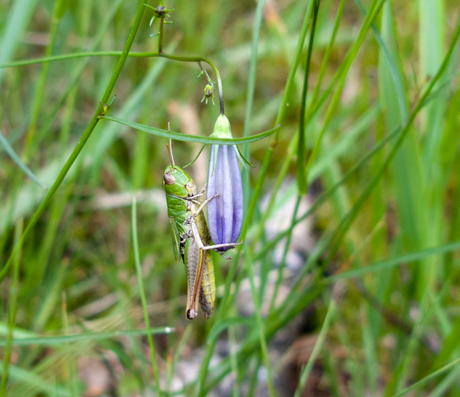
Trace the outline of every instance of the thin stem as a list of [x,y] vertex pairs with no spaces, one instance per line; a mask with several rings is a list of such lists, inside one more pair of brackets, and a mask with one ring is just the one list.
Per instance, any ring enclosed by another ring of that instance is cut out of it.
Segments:
[[158,50],[159,54],[162,54],[163,52],[163,42],[164,24],[164,17],[163,15],[160,19],[160,29],[158,43]]
[[299,118],[299,136],[297,150],[297,170],[296,174],[299,191],[299,196],[307,193],[307,184],[308,170],[305,169],[306,155],[306,123],[305,123],[307,108],[307,99],[309,75],[313,46],[319,9],[320,4],[320,0],[314,0],[313,19],[307,55],[303,89],[302,93],[300,117]]
[[204,75],[207,82],[207,84],[211,85],[212,87],[213,83],[212,80],[210,78],[209,74],[208,74],[206,69],[203,66],[201,62],[198,62],[198,64]]
[[222,83],[219,75],[217,80],[218,86],[219,96],[220,110],[220,114],[223,115],[224,115],[224,108],[223,91]]
[[[220,114],[223,115],[224,115],[224,102],[223,98],[222,85],[220,79],[220,75],[219,77],[218,83],[219,85],[219,90],[218,88],[219,94]],[[202,65],[201,62],[198,62],[199,65],[207,81],[207,83],[213,87],[214,85],[208,74],[206,70]]]

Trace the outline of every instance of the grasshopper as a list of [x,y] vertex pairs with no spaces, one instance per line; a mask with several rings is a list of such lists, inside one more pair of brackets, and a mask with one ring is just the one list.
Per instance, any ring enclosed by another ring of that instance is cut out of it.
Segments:
[[213,245],[207,223],[203,211],[204,206],[217,195],[202,202],[201,197],[206,189],[206,185],[198,192],[195,184],[191,177],[181,168],[175,165],[170,141],[168,149],[170,164],[165,171],[163,179],[163,187],[165,191],[169,218],[172,230],[172,238],[175,257],[177,261],[182,260],[185,265],[188,279],[186,318],[192,320],[198,313],[199,303],[207,319],[210,315],[214,307],[215,297],[215,284],[214,267],[210,251],[225,247],[234,247],[241,243]]

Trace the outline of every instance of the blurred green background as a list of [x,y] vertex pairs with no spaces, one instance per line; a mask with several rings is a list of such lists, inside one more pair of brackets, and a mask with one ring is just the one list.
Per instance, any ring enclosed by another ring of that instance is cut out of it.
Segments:
[[[168,163],[167,140],[97,118],[102,105],[116,95],[107,115],[156,127],[194,135],[209,136],[220,108],[201,101],[206,82],[197,64],[144,55],[119,61],[132,26],[138,26],[130,52],[158,52],[158,20],[149,26],[153,11],[134,1],[0,0],[0,360],[0,396],[152,396],[156,395],[263,396],[460,396],[460,167],[459,2],[455,0],[364,0],[170,1],[170,24],[164,25],[164,51],[169,54],[207,57],[217,65],[222,78],[226,114],[235,137],[258,133],[283,124],[276,135],[241,147],[255,167],[243,170],[246,203],[242,250],[233,250],[231,262],[213,254],[218,288],[216,307],[209,321],[200,316],[190,323],[184,317],[186,282],[184,267],[174,260],[162,183],[163,172]],[[176,141],[172,144],[177,165],[184,166],[196,156],[201,145]],[[85,144],[57,191],[39,208],[78,142]],[[208,150],[188,169],[199,189],[206,183]],[[147,317],[152,328],[154,353],[149,343]],[[140,273],[136,273],[134,249],[138,248]],[[38,63],[48,56],[67,58]],[[92,56],[65,57],[92,51]],[[32,221],[22,244],[19,238]],[[146,306],[140,302],[144,286]],[[138,200],[133,214],[132,197]]]

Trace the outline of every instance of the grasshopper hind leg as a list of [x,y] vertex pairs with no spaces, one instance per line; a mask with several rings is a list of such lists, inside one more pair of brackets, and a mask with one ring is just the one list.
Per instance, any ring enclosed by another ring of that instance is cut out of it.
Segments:
[[205,317],[209,318],[214,308],[215,298],[215,281],[214,268],[212,259],[210,251],[206,251],[205,256],[205,262],[203,265],[203,275],[201,287],[200,292],[199,302]]
[[193,309],[186,309],[186,317],[188,320],[192,320],[196,317],[198,313]]
[[203,311],[204,316],[208,319],[212,313],[213,308],[206,295],[202,287],[201,289],[199,301],[201,307]]

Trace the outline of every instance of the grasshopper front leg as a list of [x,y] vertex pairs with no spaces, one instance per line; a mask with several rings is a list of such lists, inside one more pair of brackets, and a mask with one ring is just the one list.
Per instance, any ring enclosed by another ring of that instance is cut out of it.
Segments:
[[[208,199],[207,199],[202,203],[200,205],[196,211],[196,213],[194,215],[195,217],[203,210],[204,206],[208,203],[213,199],[219,197],[219,194],[217,193],[211,197]],[[206,185],[205,186],[206,188]]]
[[206,191],[207,187],[207,182],[200,191],[196,194],[192,196],[187,197],[187,199],[192,200],[194,200],[201,197]]

